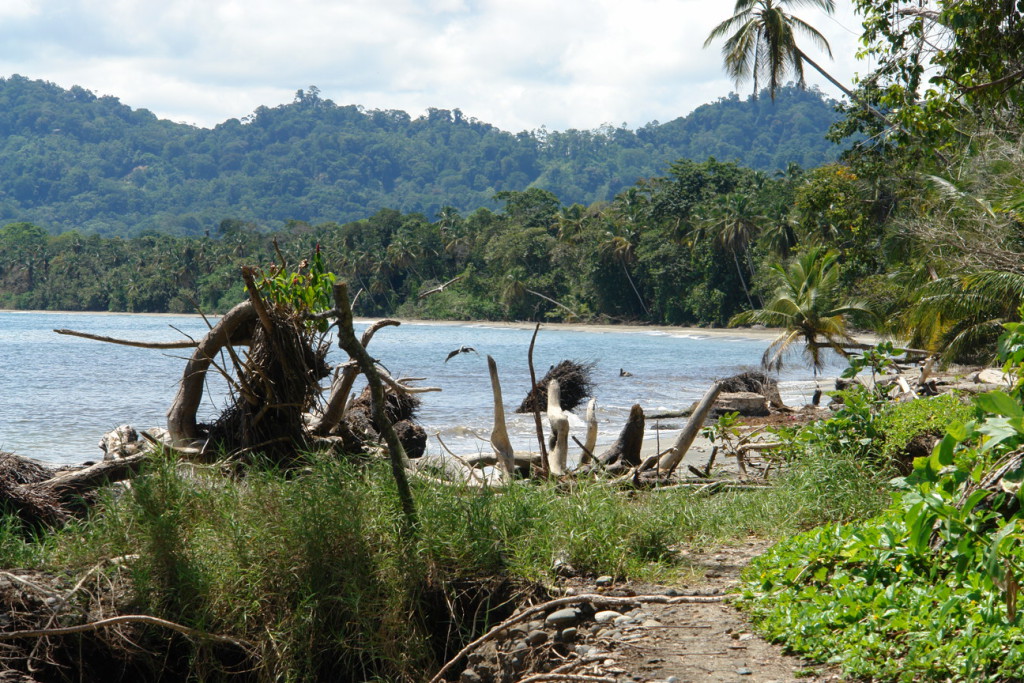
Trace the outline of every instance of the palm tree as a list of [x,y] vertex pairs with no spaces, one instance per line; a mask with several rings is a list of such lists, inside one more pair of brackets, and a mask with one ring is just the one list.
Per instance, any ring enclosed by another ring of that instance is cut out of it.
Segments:
[[698,237],[706,235],[712,237],[715,243],[732,254],[738,276],[749,305],[753,307],[749,290],[740,265],[738,253],[744,254],[750,277],[754,276],[754,267],[750,255],[750,244],[756,239],[767,220],[758,210],[750,196],[739,192],[719,196],[696,233]]
[[800,30],[831,57],[831,49],[825,37],[811,25],[784,11],[791,6],[811,5],[831,14],[834,10],[834,0],[737,0],[733,16],[722,22],[712,30],[705,43],[705,48],[718,38],[727,37],[722,50],[727,72],[738,82],[753,76],[754,92],[757,93],[760,79],[766,78],[771,99],[782,85],[786,73],[793,72],[800,87],[804,85],[803,64],[805,60],[830,80],[834,80],[804,54],[796,44],[795,32]]
[[897,322],[900,331],[908,335],[911,344],[941,351],[946,360],[991,362],[997,339],[1005,330],[1002,324],[1019,320],[1021,303],[1024,299],[1024,274],[1008,271],[984,270],[973,273],[952,275],[935,279],[918,288],[917,299]]
[[880,111],[856,95],[808,56],[796,43],[795,32],[801,32],[832,58],[832,53],[827,40],[817,29],[786,11],[789,7],[811,6],[831,15],[835,8],[835,0],[737,0],[733,16],[716,26],[705,41],[705,48],[719,38],[726,37],[722,50],[727,73],[738,83],[753,76],[754,93],[757,94],[760,80],[767,77],[769,94],[773,100],[787,73],[791,72],[796,76],[798,85],[804,87],[803,63],[808,64],[849,98],[867,109],[887,124],[892,124]]
[[857,312],[871,317],[871,312],[863,302],[851,300],[836,301],[839,274],[838,253],[814,246],[801,256],[787,269],[778,264],[772,266],[781,276],[781,283],[775,291],[772,300],[763,308],[740,313],[730,320],[731,326],[759,323],[767,326],[784,328],[782,332],[769,346],[762,359],[762,364],[769,369],[780,369],[787,354],[798,340],[806,343],[804,351],[816,375],[824,365],[821,349],[830,348],[845,356],[849,347],[860,347],[847,331],[848,316]]
[[605,234],[606,239],[601,243],[599,248],[602,253],[610,256],[619,263],[626,278],[629,283],[636,298],[645,314],[649,315],[649,311],[629,271],[629,264],[636,261],[635,245],[629,237],[615,234],[609,231]]

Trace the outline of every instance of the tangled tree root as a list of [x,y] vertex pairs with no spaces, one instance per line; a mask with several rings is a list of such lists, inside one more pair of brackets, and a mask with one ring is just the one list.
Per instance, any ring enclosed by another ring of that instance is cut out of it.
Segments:
[[557,381],[560,389],[560,406],[562,410],[571,411],[593,394],[594,387],[592,379],[593,362],[586,363],[569,360],[564,360],[551,368],[523,400],[516,413],[544,412],[547,407],[547,388],[552,380]]

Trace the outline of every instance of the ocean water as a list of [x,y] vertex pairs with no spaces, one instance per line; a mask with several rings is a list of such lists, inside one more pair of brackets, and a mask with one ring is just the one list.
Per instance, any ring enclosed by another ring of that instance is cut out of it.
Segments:
[[[98,459],[98,441],[105,432],[123,423],[142,429],[164,425],[190,350],[166,351],[124,347],[53,333],[58,328],[141,341],[172,341],[201,337],[208,328],[202,317],[160,315],[0,312],[0,449],[56,464]],[[457,454],[488,452],[492,413],[486,354],[494,357],[498,365],[510,435],[516,449],[536,449],[533,416],[514,413],[530,386],[527,356],[532,330],[485,324],[407,323],[378,330],[368,350],[396,377],[422,377],[421,386],[440,387],[442,391],[423,394],[418,419],[431,436],[428,450],[439,453],[440,441]],[[538,379],[553,365],[565,359],[592,363],[599,422],[599,445],[614,441],[633,403],[641,404],[647,414],[683,409],[699,398],[713,381],[757,366],[767,340],[694,334],[637,327],[620,331],[581,331],[542,326],[533,352]],[[816,385],[810,371],[796,360],[779,376],[784,402],[796,406],[808,403]],[[200,418],[213,419],[226,404],[227,385],[212,373]],[[470,346],[477,352],[462,353],[445,362],[449,350]],[[582,420],[574,419],[574,434],[583,439]],[[342,352],[334,350],[328,361],[341,362]],[[668,428],[685,420],[665,420]],[[368,324],[356,323],[358,335]],[[838,365],[824,374],[836,374]],[[632,376],[619,376],[622,368]]]

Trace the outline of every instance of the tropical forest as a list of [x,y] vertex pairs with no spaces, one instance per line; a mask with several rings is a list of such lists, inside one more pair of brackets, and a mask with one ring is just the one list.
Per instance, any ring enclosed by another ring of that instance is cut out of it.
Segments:
[[[423,116],[335,104],[310,85],[290,102],[206,129],[166,121],[107,96],[18,76],[0,79],[0,310],[204,314],[210,334],[178,345],[186,369],[164,433],[104,435],[104,461],[56,471],[10,453],[0,453],[0,666],[25,681],[115,680],[476,682],[750,680],[1011,682],[1024,679],[1024,617],[1017,605],[1024,560],[1024,0],[857,0],[862,55],[873,68],[848,84],[827,75],[830,46],[818,29],[791,13],[802,5],[832,12],[834,0],[737,0],[706,39],[739,91],[665,124],[508,133],[456,110],[431,109]],[[586,363],[531,379],[538,453],[513,452],[506,432],[499,368],[487,357],[495,417],[486,452],[475,458],[422,456],[416,445],[417,378],[391,377],[370,343],[400,320],[497,321],[526,325],[542,340],[544,324],[725,328],[766,334],[761,367],[717,382],[685,413],[649,418],[682,420],[674,446],[652,445],[638,404],[611,449],[598,453]],[[774,399],[779,369],[804,363],[816,378],[842,364],[811,406],[787,409]],[[200,424],[195,413],[207,373],[227,376],[234,401],[214,424]],[[804,85],[807,71],[824,73],[836,90],[827,94]],[[762,414],[731,407],[752,394],[765,406]],[[337,344],[349,361],[327,368],[327,347]],[[702,463],[684,457],[703,438]],[[357,338],[354,319],[371,321]]]

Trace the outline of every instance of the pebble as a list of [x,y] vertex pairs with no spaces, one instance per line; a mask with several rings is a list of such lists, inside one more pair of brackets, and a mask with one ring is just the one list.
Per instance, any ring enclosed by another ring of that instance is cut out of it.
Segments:
[[613,610],[603,610],[605,611],[600,611],[595,614],[594,619],[598,623],[608,623],[612,622],[617,618],[623,616],[621,613]]
[[546,625],[558,628],[562,628],[574,626],[582,619],[582,611],[577,608],[568,608],[555,611],[548,615],[545,621]]
[[595,582],[596,586],[601,587],[606,587],[611,586],[614,582],[614,578],[609,575],[604,575],[597,578]]
[[535,647],[545,643],[548,639],[548,635],[546,631],[540,630],[529,632],[525,640],[526,644],[530,646]]
[[664,626],[660,621],[653,619],[648,619],[642,622],[642,626],[645,628],[656,628]]
[[616,626],[620,626],[635,623],[634,618],[629,616],[624,615],[620,615],[619,617],[614,618],[613,622]]
[[465,669],[461,674],[460,679],[460,683],[483,683],[483,679],[474,669]]
[[569,627],[558,632],[555,639],[557,642],[570,643],[576,640],[578,632],[575,627]]
[[681,679],[680,679],[676,676],[669,676],[665,681],[665,683],[681,683]]
[[737,674],[743,676],[752,675],[753,672],[749,669],[745,668],[741,668],[736,671]]

